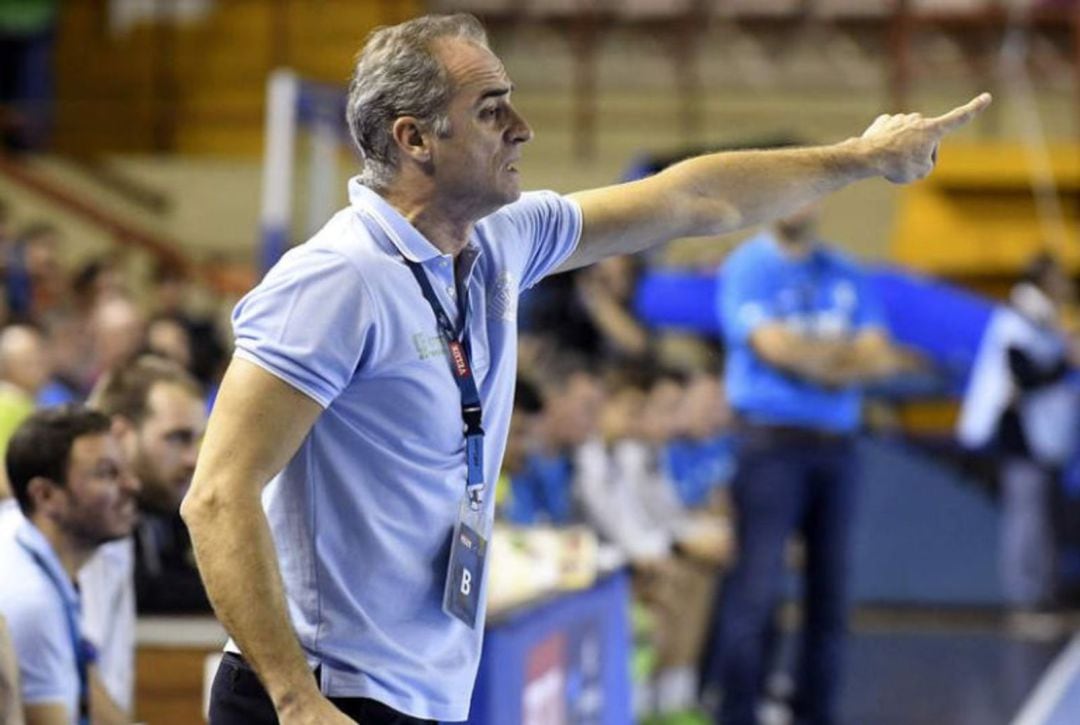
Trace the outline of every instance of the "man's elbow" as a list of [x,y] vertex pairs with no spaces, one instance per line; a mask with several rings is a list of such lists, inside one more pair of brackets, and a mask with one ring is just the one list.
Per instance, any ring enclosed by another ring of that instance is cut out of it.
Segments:
[[740,230],[748,226],[752,220],[737,206],[726,199],[707,196],[695,196],[687,199],[687,203],[678,217],[683,220],[675,224],[682,232],[676,236],[718,236]]
[[220,496],[214,491],[212,487],[193,485],[184,497],[180,506],[180,516],[194,537],[197,530],[207,523],[213,521],[216,515],[221,510],[221,503]]

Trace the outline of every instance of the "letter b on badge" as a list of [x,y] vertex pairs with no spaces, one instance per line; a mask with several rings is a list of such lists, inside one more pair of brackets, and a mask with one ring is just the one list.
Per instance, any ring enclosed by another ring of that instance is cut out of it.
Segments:
[[451,546],[449,565],[444,587],[443,606],[444,611],[471,627],[475,627],[480,603],[479,597],[482,583],[484,560],[486,553],[486,540],[463,521],[456,528]]
[[472,576],[469,570],[463,568],[460,586],[460,590],[463,595],[468,596],[471,592],[471,588]]

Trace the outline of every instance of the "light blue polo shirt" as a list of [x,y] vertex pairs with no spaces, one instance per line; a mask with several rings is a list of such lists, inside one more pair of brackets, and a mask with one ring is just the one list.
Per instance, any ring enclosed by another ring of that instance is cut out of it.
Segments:
[[[0,536],[0,612],[6,620],[19,666],[23,702],[32,705],[58,703],[66,706],[71,722],[77,722],[79,710],[79,680],[76,654],[68,623],[66,606],[77,612],[79,607],[79,595],[45,536],[29,520],[23,519],[12,535]],[[57,587],[27,548],[35,553],[63,587],[63,600]]]
[[[354,180],[349,184],[350,206],[335,215],[312,239],[288,252],[259,285],[240,301],[233,314],[237,357],[253,362],[306,394],[325,408],[299,450],[264,492],[263,501],[276,545],[293,625],[311,664],[322,665],[322,691],[329,696],[373,698],[414,717],[447,721],[466,720],[483,636],[442,612],[441,604],[451,533],[465,488],[466,470],[460,396],[432,310],[403,258],[421,263],[448,313],[457,318],[453,258],[442,254],[382,198]],[[478,223],[462,256],[469,301],[468,321],[473,367],[482,400],[489,521],[511,413],[516,367],[518,295],[566,260],[576,247],[581,231],[581,210],[575,203],[552,192],[531,192]]]
[[862,394],[857,386],[833,391],[795,377],[763,362],[748,342],[753,331],[765,323],[778,322],[804,335],[826,339],[849,337],[870,328],[886,326],[884,315],[876,295],[859,267],[841,254],[818,243],[807,257],[796,258],[786,254],[772,235],[766,232],[744,243],[732,253],[721,269],[718,308],[727,350],[725,377],[730,406],[743,417],[754,422],[800,426],[834,432],[852,432],[860,422]]

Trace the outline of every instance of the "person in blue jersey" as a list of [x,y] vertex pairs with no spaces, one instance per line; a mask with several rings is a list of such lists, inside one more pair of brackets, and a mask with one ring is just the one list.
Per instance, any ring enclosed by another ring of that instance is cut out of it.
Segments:
[[720,716],[725,725],[756,724],[762,685],[768,673],[767,645],[770,620],[781,598],[786,546],[791,535],[801,532],[807,553],[804,575],[804,622],[794,707],[797,723],[834,724],[847,610],[848,541],[854,509],[856,465],[853,437],[861,421],[862,384],[899,373],[915,364],[913,357],[891,345],[879,301],[859,266],[817,238],[818,209],[812,205],[786,217],[735,250],[721,269],[718,307],[727,350],[725,380],[728,398],[737,420],[737,470],[731,494],[735,512],[738,558],[726,579],[717,628],[722,696]]
[[480,652],[484,614],[484,543],[511,412],[516,363],[518,295],[548,275],[588,265],[611,255],[633,253],[676,237],[715,234],[770,220],[860,179],[880,176],[904,184],[930,173],[939,141],[990,103],[986,94],[938,118],[882,115],[860,136],[826,147],[704,156],[684,162],[646,180],[565,196],[550,192],[522,192],[518,164],[533,131],[512,103],[513,85],[475,17],[456,15],[421,17],[373,31],[358,56],[346,106],[349,128],[364,158],[361,174],[349,182],[350,203],[307,242],[288,252],[238,304],[232,317],[237,348],[222,382],[183,511],[209,598],[232,639],[214,685],[209,712],[213,721],[301,723],[459,721],[467,718]]
[[78,571],[103,544],[129,536],[136,522],[139,482],[132,474],[107,416],[74,405],[35,412],[17,429],[8,444],[5,460],[8,478],[23,516],[12,533],[0,538],[0,569],[4,580],[0,590],[0,615],[6,620],[19,667],[20,695],[26,723],[33,725],[67,725],[93,722],[116,723],[123,717],[98,684],[94,651],[85,638],[80,624],[81,596],[77,581]]

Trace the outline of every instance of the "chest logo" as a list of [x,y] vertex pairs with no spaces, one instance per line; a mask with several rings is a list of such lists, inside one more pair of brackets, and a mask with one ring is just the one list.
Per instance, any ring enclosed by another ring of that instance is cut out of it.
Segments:
[[507,271],[503,271],[496,280],[488,300],[488,311],[490,317],[508,322],[515,322],[517,317],[517,283],[513,275]]

